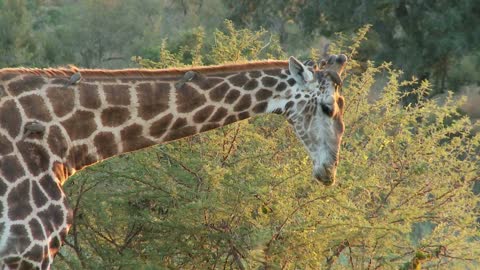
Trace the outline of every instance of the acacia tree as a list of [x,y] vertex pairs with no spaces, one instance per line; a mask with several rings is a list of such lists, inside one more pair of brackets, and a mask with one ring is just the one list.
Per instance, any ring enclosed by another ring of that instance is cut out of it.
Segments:
[[[346,127],[337,177],[338,185],[326,188],[311,181],[309,158],[284,119],[273,115],[254,118],[213,131],[111,160],[80,173],[65,185],[75,211],[75,224],[55,266],[60,269],[81,267],[91,269],[275,269],[409,269],[420,268],[460,269],[477,265],[480,255],[479,230],[477,221],[479,197],[471,191],[479,169],[477,157],[480,136],[471,133],[473,126],[468,119],[456,112],[461,102],[450,99],[443,107],[432,101],[420,98],[417,104],[406,107],[399,106],[403,87],[413,87],[415,94],[424,98],[432,88],[428,82],[399,81],[400,73],[387,64],[376,65],[369,61],[365,71],[348,70],[343,89],[347,102],[345,115]],[[351,41],[340,40],[331,50],[349,52],[350,67],[356,67],[355,54],[367,31],[364,27]],[[387,78],[381,97],[371,102],[369,92],[378,77]],[[212,48],[205,58],[215,60],[216,50],[229,48],[234,51],[239,49],[222,43]],[[223,43],[254,32],[223,32]],[[262,55],[246,54],[243,59],[256,59]]]

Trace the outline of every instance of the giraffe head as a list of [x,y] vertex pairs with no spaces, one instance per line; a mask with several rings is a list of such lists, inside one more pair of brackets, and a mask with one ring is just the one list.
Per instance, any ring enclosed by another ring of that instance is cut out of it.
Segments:
[[339,158],[339,150],[342,137],[344,130],[343,115],[344,109],[344,98],[339,94],[339,89],[342,84],[341,75],[345,66],[347,61],[347,56],[343,55],[331,55],[326,61],[322,61],[319,69],[316,65],[312,65],[313,61],[309,61],[302,63],[293,57],[289,58],[289,69],[290,75],[295,81],[291,89],[292,93],[283,97],[285,106],[282,112],[287,116],[289,123],[291,123],[297,135],[308,151],[313,162],[313,174],[315,179],[326,185],[332,185],[335,180],[336,170]]

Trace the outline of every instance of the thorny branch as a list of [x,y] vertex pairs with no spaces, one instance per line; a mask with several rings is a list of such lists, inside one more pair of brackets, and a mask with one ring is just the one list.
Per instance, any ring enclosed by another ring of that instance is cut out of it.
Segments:
[[98,181],[89,187],[86,187],[88,181],[82,181],[80,186],[80,190],[78,195],[75,201],[72,212],[73,219],[72,230],[73,243],[71,243],[65,238],[65,244],[73,249],[79,260],[83,268],[87,267],[86,266],[81,249],[79,242],[78,235],[78,225],[76,221],[80,207],[81,202],[83,197],[86,193],[94,188],[102,182]]
[[[235,146],[237,137],[239,133],[240,129],[240,125],[237,125],[234,133],[233,138],[230,143],[229,147],[226,154],[223,155],[222,166],[224,166],[227,160],[231,154],[234,146]],[[224,133],[223,149],[225,153],[227,141],[226,138],[227,134],[224,131]]]

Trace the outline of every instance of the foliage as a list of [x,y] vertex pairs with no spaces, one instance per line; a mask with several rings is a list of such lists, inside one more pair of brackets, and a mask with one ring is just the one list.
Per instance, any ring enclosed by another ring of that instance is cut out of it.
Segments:
[[0,67],[18,64],[25,64],[32,61],[37,50],[34,36],[30,27],[31,17],[27,9],[26,2],[25,0],[7,0],[0,4]]
[[187,65],[200,65],[204,63],[209,64],[215,64],[231,62],[241,62],[251,60],[280,58],[284,58],[285,54],[280,45],[277,38],[273,35],[269,35],[266,30],[253,31],[248,29],[237,30],[231,21],[226,20],[223,26],[224,30],[216,29],[213,36],[214,43],[210,44],[204,42],[205,34],[203,27],[195,29],[190,33],[185,34],[182,40],[176,44],[176,51],[169,51],[167,44],[167,40],[163,40],[159,50],[158,55],[154,55],[154,60],[143,58],[138,56],[131,58],[144,68],[160,68],[175,67]]
[[[215,40],[214,49],[211,54],[212,59],[216,62],[223,63],[231,61],[236,62],[248,60],[255,60],[264,57],[262,58],[282,57],[284,54],[278,43],[278,40],[272,34],[270,37],[270,41],[264,45],[264,37],[268,34],[266,30],[262,29],[258,31],[253,32],[247,29],[236,30],[232,22],[227,20],[225,23],[226,33],[218,30],[215,31]],[[268,52],[272,49],[273,47],[273,52]]]
[[[444,106],[422,97],[428,96],[431,86],[427,81],[400,81],[401,72],[386,64],[376,65],[370,61],[363,72],[349,68],[358,66],[355,60],[360,42],[364,39],[368,27],[359,30],[352,40],[342,39],[331,49],[346,52],[351,57],[343,92],[347,101],[345,117],[347,129],[342,146],[337,185],[329,188],[321,186],[311,180],[311,165],[306,153],[283,118],[271,115],[255,118],[199,135],[110,160],[81,172],[65,185],[75,211],[75,224],[54,268],[119,269],[405,269],[437,267],[441,269],[460,269],[477,266],[480,255],[479,230],[476,220],[479,214],[479,197],[472,192],[472,186],[477,179],[480,136],[471,134],[473,125],[456,111],[462,103],[450,97]],[[255,59],[255,50],[244,50],[237,34],[253,32],[232,29],[225,31],[210,52],[201,57],[215,63],[244,59]],[[399,106],[405,87],[414,89],[413,93],[420,98],[416,104],[405,107]],[[370,90],[380,76],[387,78],[380,98],[371,101]],[[243,55],[214,53],[217,48],[226,48],[227,44],[239,46],[228,49]],[[172,53],[173,64],[184,61],[183,54]],[[259,40],[255,41],[257,47],[266,46]]]
[[321,28],[326,35],[336,32],[350,32],[354,29],[365,24],[372,24],[371,41],[363,57],[370,55],[381,61],[391,61],[402,68],[409,77],[413,75],[422,79],[429,79],[434,83],[433,92],[443,92],[452,88],[458,90],[458,81],[449,79],[451,73],[461,69],[458,65],[464,55],[474,54],[479,52],[478,44],[480,35],[479,30],[473,26],[479,23],[480,17],[476,15],[480,10],[479,1],[469,0],[459,2],[449,1],[419,1],[409,0],[389,1],[385,0],[377,1],[307,1],[311,4],[304,8],[317,17],[325,17],[324,22],[317,20],[310,20],[308,32],[313,32]]

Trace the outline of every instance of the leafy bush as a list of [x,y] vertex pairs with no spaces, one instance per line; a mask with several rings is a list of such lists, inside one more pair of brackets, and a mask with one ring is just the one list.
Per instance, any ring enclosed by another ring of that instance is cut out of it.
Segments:
[[[450,269],[478,266],[480,256],[479,231],[477,222],[479,197],[471,191],[480,169],[477,157],[480,136],[471,133],[473,125],[456,111],[463,103],[449,99],[443,107],[425,98],[432,87],[428,82],[399,81],[400,71],[393,70],[389,64],[365,63],[363,71],[355,60],[355,53],[366,32],[364,27],[351,39],[342,39],[332,50],[346,51],[351,59],[347,76],[342,90],[347,102],[345,115],[346,129],[342,146],[337,185],[327,188],[312,182],[310,160],[283,117],[271,115],[254,118],[206,133],[110,160],[80,173],[67,183],[66,188],[75,211],[76,222],[68,238],[68,247],[63,248],[54,268],[123,269],[411,269],[423,266]],[[235,29],[227,23],[227,31],[216,32],[216,44],[200,59],[209,59],[209,63],[261,58],[258,49],[267,45],[259,33]],[[379,77],[388,78],[380,98],[369,103],[369,90]],[[400,107],[404,87],[413,87],[419,103]],[[170,53],[173,65],[182,61],[183,54]],[[240,41],[247,37],[256,40],[247,42],[253,49],[246,49]],[[143,62],[150,67],[157,67],[153,61]]]

